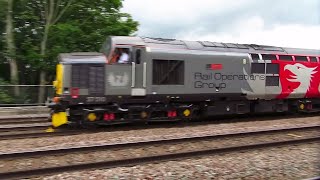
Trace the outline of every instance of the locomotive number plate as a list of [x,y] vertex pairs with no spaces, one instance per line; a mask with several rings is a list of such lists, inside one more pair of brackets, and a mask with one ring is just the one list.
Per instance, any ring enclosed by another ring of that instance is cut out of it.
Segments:
[[106,101],[106,97],[87,97],[86,100],[88,103],[97,102],[105,102]]

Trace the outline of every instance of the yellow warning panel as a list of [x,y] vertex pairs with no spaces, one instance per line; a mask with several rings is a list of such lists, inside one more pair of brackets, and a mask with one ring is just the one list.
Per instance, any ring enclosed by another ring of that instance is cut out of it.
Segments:
[[54,113],[52,116],[52,124],[54,127],[58,127],[62,125],[67,123],[67,113],[65,112],[61,112],[57,113]]
[[62,64],[58,64],[56,67],[56,79],[53,83],[53,85],[56,89],[56,94],[60,95],[62,94],[63,78],[63,66]]

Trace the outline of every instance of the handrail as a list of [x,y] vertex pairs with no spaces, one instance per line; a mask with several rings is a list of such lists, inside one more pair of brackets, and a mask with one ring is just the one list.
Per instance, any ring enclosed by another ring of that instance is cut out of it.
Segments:
[[147,65],[145,61],[143,64],[143,87],[146,87],[146,82],[147,70],[147,66],[145,65]]
[[132,83],[131,87],[135,87],[135,62],[132,62]]

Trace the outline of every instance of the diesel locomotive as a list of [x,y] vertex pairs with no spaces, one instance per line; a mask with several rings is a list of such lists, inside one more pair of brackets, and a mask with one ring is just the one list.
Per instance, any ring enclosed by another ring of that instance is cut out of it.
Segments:
[[[51,110],[50,120],[54,127],[72,123],[84,125],[102,125],[143,121],[160,121],[190,120],[201,117],[220,115],[247,114],[281,112],[315,112],[320,110],[320,50],[290,48],[251,44],[243,44],[202,41],[185,41],[181,40],[145,37],[111,36],[106,39],[100,52],[60,53],[54,84],[55,90],[55,96],[49,106]],[[126,53],[127,61],[118,62],[121,53]]]

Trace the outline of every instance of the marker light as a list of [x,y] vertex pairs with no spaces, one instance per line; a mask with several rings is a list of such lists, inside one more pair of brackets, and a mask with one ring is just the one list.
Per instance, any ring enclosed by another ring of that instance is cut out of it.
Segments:
[[113,113],[107,114],[109,113],[105,113],[104,116],[103,120],[104,119],[106,121],[110,120],[114,120],[115,118],[115,114]]
[[71,94],[72,98],[78,98],[79,96],[79,88],[71,88]]
[[176,111],[168,111],[167,116],[170,117],[176,117],[177,115]]

